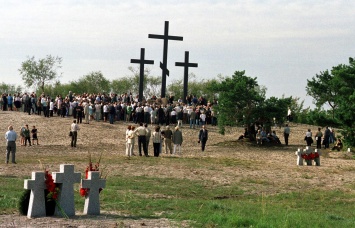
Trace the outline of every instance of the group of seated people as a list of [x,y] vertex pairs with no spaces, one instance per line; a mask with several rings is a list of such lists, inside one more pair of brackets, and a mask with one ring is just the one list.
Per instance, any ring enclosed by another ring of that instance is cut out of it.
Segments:
[[[280,144],[281,144],[281,142],[275,131],[273,131],[270,133],[267,132],[263,129],[259,129],[255,137],[257,144],[271,143]],[[239,136],[238,140],[242,140],[246,138],[250,138],[250,135],[247,128],[245,128],[245,131],[243,135]]]

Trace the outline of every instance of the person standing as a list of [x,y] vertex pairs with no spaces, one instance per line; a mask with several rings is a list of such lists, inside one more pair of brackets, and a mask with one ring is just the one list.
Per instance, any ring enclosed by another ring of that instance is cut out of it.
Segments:
[[324,143],[325,149],[329,148],[330,133],[330,131],[328,127],[326,127],[324,134]]
[[109,108],[109,120],[110,124],[114,124],[116,113],[116,109],[114,105],[115,104],[110,103],[108,110]]
[[317,149],[321,149],[321,145],[323,134],[321,131],[321,128],[318,128],[318,131],[315,136],[316,141],[317,145]]
[[290,129],[288,125],[289,124],[286,124],[284,130],[284,137],[286,146],[288,145],[289,139],[288,141],[290,133]]
[[9,163],[10,153],[12,154],[11,159],[12,163],[15,164],[16,164],[15,158],[16,148],[16,143],[17,135],[15,131],[13,131],[13,127],[11,124],[8,128],[8,130],[5,134],[5,138],[7,142],[6,147],[6,164],[8,164]]
[[208,131],[205,126],[206,125],[202,125],[202,129],[199,132],[199,141],[197,142],[201,143],[201,148],[203,152],[205,149],[206,143],[208,139]]
[[196,114],[195,110],[191,108],[192,110],[189,117],[190,126],[190,130],[192,127],[193,129],[195,128]]
[[290,122],[292,121],[292,112],[290,108],[291,107],[288,107],[287,116],[287,121]]
[[84,105],[84,110],[85,120],[85,124],[89,124],[90,115],[89,108],[90,110],[90,105],[87,101]]
[[27,141],[29,142],[29,146],[31,146],[30,131],[28,125],[26,124],[24,129],[23,132],[25,139],[24,143],[25,147],[27,145]]
[[127,153],[128,157],[135,156],[133,151],[134,151],[135,135],[135,131],[134,133],[135,127],[133,126],[128,126],[131,127],[127,134]]
[[156,125],[155,130],[152,135],[153,146],[154,150],[154,157],[159,157],[161,141],[162,137],[160,130],[160,128],[161,127],[157,126]]
[[172,150],[172,131],[171,131],[169,126],[166,126],[166,129],[163,133],[164,141],[165,153],[168,154],[168,148],[171,155],[173,151]]
[[145,156],[148,157],[148,153],[146,145],[146,139],[147,131],[145,127],[144,128],[143,123],[140,123],[140,126],[135,130],[135,134],[139,135],[138,136],[138,142],[139,152],[139,156],[142,156],[142,148],[143,146],[143,151]]
[[77,120],[73,120],[73,123],[71,125],[71,133],[72,131],[71,138],[71,147],[76,147],[77,139],[77,134],[78,130],[80,130],[79,126],[76,121]]
[[82,121],[84,108],[83,109],[82,103],[79,103],[76,108],[76,113],[77,121],[78,125],[80,123],[81,125]]
[[127,126],[127,127],[125,135],[126,143],[126,155],[130,157],[131,155],[129,152],[129,147],[130,145],[128,144],[130,129],[131,131],[131,125]]
[[176,149],[178,149],[178,154],[181,155],[181,145],[183,141],[183,137],[182,133],[179,129],[179,126],[177,126],[176,125],[175,130],[172,137],[174,146],[173,154],[176,154]]
[[307,129],[309,130],[306,132],[305,140],[307,144],[307,146],[311,146],[311,145],[313,142],[311,129]]
[[144,126],[146,130],[147,134],[146,132],[146,144],[147,152],[149,155],[149,151],[148,148],[149,150],[149,145],[150,139],[152,134],[150,129],[148,128],[148,124],[144,124]]
[[32,145],[36,145],[34,143],[35,140],[37,143],[37,145],[39,145],[38,140],[37,132],[38,132],[35,126],[34,125],[31,131],[32,137]]

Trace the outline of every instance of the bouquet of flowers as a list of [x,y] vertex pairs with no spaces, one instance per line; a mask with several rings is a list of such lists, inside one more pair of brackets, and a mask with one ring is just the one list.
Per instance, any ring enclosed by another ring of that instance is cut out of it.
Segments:
[[[89,158],[89,163],[85,171],[85,180],[86,178],[87,180],[89,171],[100,171],[100,164],[103,152],[101,152],[98,162],[97,161],[95,165],[93,165],[91,157],[91,154],[90,151],[88,156]],[[87,188],[82,188],[81,186],[80,190],[80,194],[83,198],[84,197],[88,196],[90,190]],[[100,193],[102,190],[102,188],[100,188],[99,191]],[[102,173],[101,171],[100,178],[102,177]],[[107,176],[106,174],[105,179]]]
[[[58,201],[58,195],[60,190],[58,186],[54,183],[54,180],[52,176],[47,169],[43,169],[45,170],[45,178],[46,190],[47,194],[46,197],[48,200],[49,201],[53,201],[55,202],[55,206],[57,206],[60,212],[64,218],[69,218],[61,207]],[[54,214],[54,211],[53,212]]]

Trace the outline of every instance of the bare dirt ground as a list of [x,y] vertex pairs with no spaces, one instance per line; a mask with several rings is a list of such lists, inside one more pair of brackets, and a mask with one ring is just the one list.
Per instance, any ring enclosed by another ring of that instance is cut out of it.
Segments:
[[[312,132],[316,132],[317,126],[291,124],[290,146],[257,146],[248,142],[237,141],[238,136],[243,132],[243,128],[228,128],[225,135],[220,135],[217,128],[209,126],[209,139],[205,153],[201,153],[200,146],[197,142],[198,129],[190,129],[187,125],[182,128],[184,138],[182,158],[193,158],[206,159],[215,157],[229,159],[235,164],[212,170],[207,167],[186,168],[177,166],[171,167],[160,165],[145,167],[138,169],[128,162],[123,165],[112,167],[112,175],[123,170],[138,176],[145,174],[160,177],[167,177],[206,180],[218,184],[228,185],[243,182],[243,187],[249,194],[268,195],[289,192],[302,191],[313,187],[328,190],[340,189],[346,191],[353,191],[349,186],[354,185],[355,169],[355,160],[351,159],[353,153],[324,151],[321,160],[321,166],[297,166],[295,152],[299,148],[305,148],[304,135],[307,129],[311,128]],[[31,115],[21,112],[6,112],[0,111],[0,128],[4,135],[9,125],[13,125],[17,133],[24,124],[37,126],[40,146],[23,147],[17,140],[17,165],[0,163],[0,176],[29,176],[31,171],[40,170],[40,165],[22,162],[32,155],[55,158],[57,163],[49,165],[50,170],[58,170],[61,156],[87,156],[88,151],[95,153],[105,150],[105,157],[115,156],[125,159],[125,130],[128,123],[116,122],[113,126],[108,123],[91,121],[90,124],[80,124],[81,129],[79,133],[77,149],[71,148],[68,134],[73,118],[47,117]],[[68,220],[57,217],[52,217],[29,219],[18,214],[0,214],[0,227],[175,227],[188,226],[188,222],[182,224],[166,219],[153,220],[145,219],[128,219],[118,212],[102,211],[100,216],[85,216],[78,210],[76,216]],[[6,143],[3,136],[0,139],[1,150],[5,159]],[[282,128],[275,128],[277,134],[283,143]],[[85,164],[79,164],[76,169],[85,171]],[[151,159],[164,159],[165,154],[160,158],[148,158]],[[150,145],[150,154],[152,154],[152,145]],[[150,172],[145,172],[149,168]]]

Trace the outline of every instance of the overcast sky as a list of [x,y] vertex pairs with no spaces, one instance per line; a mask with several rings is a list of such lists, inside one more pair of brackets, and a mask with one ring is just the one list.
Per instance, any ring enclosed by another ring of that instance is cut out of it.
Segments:
[[190,62],[198,63],[198,68],[190,68],[190,73],[194,73],[198,79],[212,79],[219,74],[230,76],[237,70],[245,70],[247,76],[256,77],[259,84],[267,87],[267,97],[273,96],[280,97],[284,94],[305,99],[306,106],[312,105],[312,99],[306,96],[305,88],[307,81],[318,73],[341,63],[348,64],[348,57],[355,57],[355,1],[343,0],[302,0],[297,1],[279,0],[219,0],[188,1],[182,0],[154,0],[150,1],[122,0],[113,1],[107,0],[96,1],[88,0],[36,1],[0,0],[0,82],[19,85],[22,81],[18,71],[22,62],[34,55],[36,59],[51,55],[63,57],[61,82],[65,83],[75,80],[93,71],[101,71],[106,78],[110,80],[131,75],[127,67],[138,65],[130,63],[130,59],[139,59],[140,48],[145,48],[146,59],[155,60],[155,65],[149,65],[152,75],[161,76],[159,64],[163,56],[163,40],[148,39],[148,34],[164,34],[164,21],[169,21],[169,35],[183,36],[183,41],[169,41],[168,68],[171,74],[166,83],[183,78],[183,67],[175,67],[175,62],[183,62],[185,50],[190,52]]

